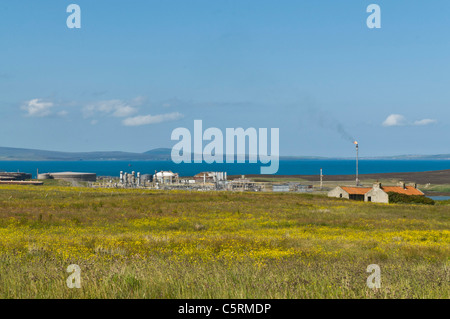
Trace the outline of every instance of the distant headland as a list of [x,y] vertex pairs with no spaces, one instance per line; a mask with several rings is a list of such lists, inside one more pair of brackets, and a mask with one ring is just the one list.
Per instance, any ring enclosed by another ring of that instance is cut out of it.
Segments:
[[[171,148],[156,148],[143,153],[139,153],[116,151],[71,152],[66,152],[19,148],[5,147],[0,147],[0,161],[89,161],[171,161]],[[361,159],[400,160],[450,160],[450,154],[439,154],[437,155],[408,155],[390,156],[368,157],[361,157]],[[280,156],[280,159],[286,160],[313,159],[352,159],[349,157],[342,158],[332,157],[307,156]]]

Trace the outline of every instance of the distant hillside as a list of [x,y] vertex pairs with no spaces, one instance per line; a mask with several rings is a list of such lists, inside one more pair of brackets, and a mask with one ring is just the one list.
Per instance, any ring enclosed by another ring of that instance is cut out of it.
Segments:
[[394,156],[374,157],[366,157],[363,159],[379,159],[398,160],[396,159],[405,160],[450,160],[450,154],[440,154],[436,155],[404,155]]
[[170,160],[170,149],[158,149],[142,153],[136,153],[115,151],[103,152],[62,152],[41,150],[16,148],[0,147],[0,160],[7,161],[55,161],[75,161],[84,160],[88,161],[115,160],[123,161],[144,160]]
[[[171,160],[171,149],[167,148],[159,148],[140,153],[114,151],[78,152],[63,152],[20,148],[0,147],[0,161],[77,161],[81,160],[92,161],[104,161],[108,160],[127,161],[150,161],[152,160],[167,161]],[[450,160],[450,154],[442,154],[440,155],[410,155],[383,157],[366,157],[361,159],[378,159],[405,160],[409,159],[414,160]],[[286,156],[288,157],[281,156],[280,159],[286,160],[309,159],[332,159],[332,158],[308,156]],[[351,158],[340,158],[343,159],[353,159]]]
[[143,154],[160,158],[164,158],[168,160],[171,160],[171,149],[167,148],[157,148],[143,153]]
[[[431,159],[450,160],[450,154],[441,154],[437,155],[408,155],[400,157],[400,158],[405,159]],[[393,157],[394,159],[397,157]]]

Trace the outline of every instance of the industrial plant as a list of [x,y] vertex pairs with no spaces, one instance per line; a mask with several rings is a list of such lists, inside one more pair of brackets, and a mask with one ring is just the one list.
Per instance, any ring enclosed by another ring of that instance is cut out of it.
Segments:
[[57,173],[50,173],[38,174],[38,180],[46,180],[51,179],[68,181],[73,182],[94,182],[98,179],[95,173],[91,173],[71,172],[59,172]]
[[129,172],[120,171],[118,176],[98,176],[94,173],[80,172],[52,172],[36,174],[38,181],[32,181],[32,174],[16,172],[0,172],[0,184],[43,185],[45,180],[60,180],[68,182],[75,186],[84,186],[98,188],[152,189],[161,190],[236,191],[247,192],[295,192],[299,193],[316,192],[324,194],[328,192],[328,197],[341,198],[366,202],[389,203],[389,194],[394,193],[409,196],[425,196],[418,188],[416,184],[408,186],[403,182],[396,186],[385,186],[378,182],[371,187],[363,186],[359,178],[359,143],[355,140],[353,143],[356,147],[356,163],[355,186],[339,186],[335,187],[336,183],[324,185],[322,167],[317,177],[318,185],[304,184],[297,182],[281,182],[269,179],[254,179],[248,178],[244,175],[228,176],[227,172],[206,171],[198,173],[191,177],[182,177],[179,173],[170,171],[155,171],[151,174],[133,171]]
[[0,172],[0,181],[24,181],[32,178],[32,175],[27,173],[17,172]]
[[288,183],[261,182],[257,182],[245,177],[245,175],[235,176],[229,178],[226,172],[201,172],[191,177],[182,177],[179,173],[175,173],[171,171],[156,171],[151,175],[133,171],[129,172],[119,171],[119,177],[100,177],[96,183],[90,183],[91,187],[112,188],[135,188],[148,189],[171,190],[189,190],[210,191],[214,190],[229,191],[242,191],[259,192],[263,191],[284,192],[313,192],[313,185],[303,185],[299,183],[292,182]]
[[43,185],[43,182],[31,181],[32,175],[27,173],[17,172],[0,172],[0,185]]

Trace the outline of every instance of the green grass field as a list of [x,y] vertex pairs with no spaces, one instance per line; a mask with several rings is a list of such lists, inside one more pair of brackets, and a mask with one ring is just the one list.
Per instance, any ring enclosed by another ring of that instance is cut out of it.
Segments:
[[[388,205],[332,199],[323,196],[294,194],[123,190],[78,188],[47,185],[39,187],[0,186],[0,298],[449,298],[450,206],[448,201],[434,206],[414,205]],[[371,289],[366,286],[367,268],[371,263],[381,266],[381,289]],[[71,263],[81,267],[81,289],[69,289],[65,283],[69,275],[66,270]]]
[[433,185],[428,187],[424,187],[424,190],[428,191],[441,192],[446,192],[450,193],[450,184],[446,184],[442,185]]

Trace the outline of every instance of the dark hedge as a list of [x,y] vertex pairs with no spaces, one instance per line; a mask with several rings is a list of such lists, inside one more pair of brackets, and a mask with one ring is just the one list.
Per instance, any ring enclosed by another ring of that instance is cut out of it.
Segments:
[[435,201],[432,199],[425,196],[411,195],[400,194],[398,193],[392,192],[388,192],[389,198],[389,203],[412,203],[419,204],[434,205]]

